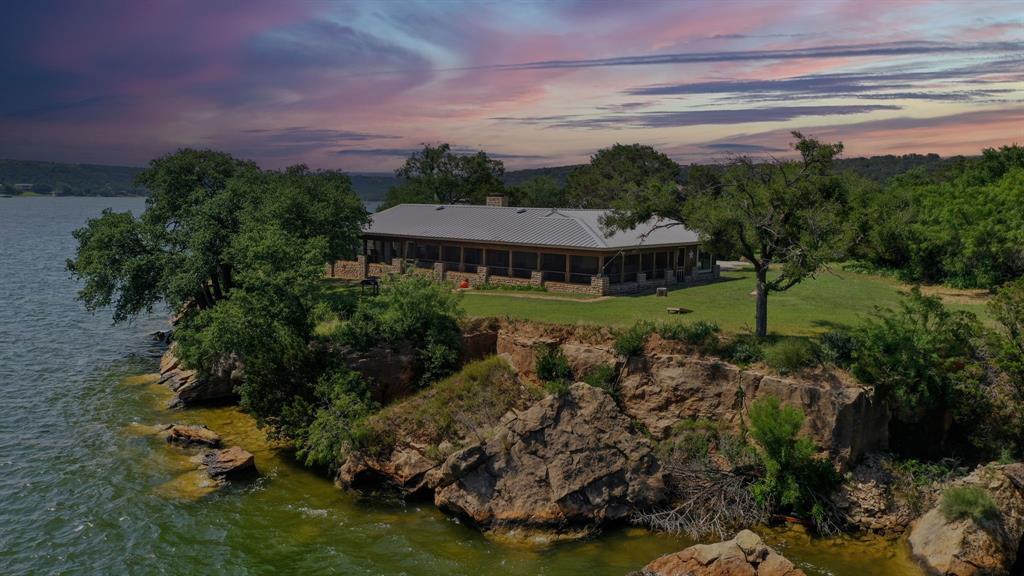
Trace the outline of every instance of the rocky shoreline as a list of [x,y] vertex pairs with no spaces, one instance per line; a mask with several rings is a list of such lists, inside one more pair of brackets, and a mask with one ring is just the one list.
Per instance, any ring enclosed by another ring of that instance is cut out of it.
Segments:
[[[871,391],[841,374],[811,371],[789,378],[737,367],[679,344],[652,338],[643,354],[626,360],[615,355],[608,332],[597,329],[505,321],[475,327],[464,342],[467,359],[499,354],[525,386],[506,413],[490,419],[476,419],[440,444],[418,438],[414,430],[393,429],[397,442],[380,454],[345,454],[336,479],[342,488],[355,489],[387,484],[408,495],[429,498],[439,508],[486,531],[506,533],[549,531],[553,540],[590,534],[604,526],[628,522],[635,513],[663,504],[668,499],[664,471],[654,448],[681,423],[708,418],[739,429],[751,400],[769,394],[802,408],[807,415],[803,431],[818,443],[847,480],[833,498],[849,529],[898,537],[906,533],[913,556],[928,573],[953,575],[1008,574],[1016,566],[1024,525],[1024,464],[981,466],[965,478],[917,486],[918,501],[907,503],[894,491],[894,478],[886,463],[888,408],[873,401]],[[710,551],[687,550],[648,566],[642,574],[802,574],[769,552],[756,562],[735,552],[746,549],[734,540],[719,544],[718,560],[708,561]],[[175,406],[230,401],[243,369],[235,362],[226,362],[209,382],[181,368],[170,349],[161,363],[161,382],[176,391]],[[582,382],[573,383],[563,394],[539,394],[533,371],[539,346],[558,346],[578,379],[596,366],[613,365],[619,376],[616,396]],[[937,507],[942,493],[948,486],[979,485],[992,493],[999,507],[998,531],[967,518],[948,522]],[[408,369],[395,353],[387,363],[352,362],[380,385],[380,398],[400,407],[408,394],[401,382]],[[691,572],[667,571],[673,566],[690,566]],[[208,466],[215,471],[219,465],[215,458]],[[223,461],[240,461],[230,454]]]

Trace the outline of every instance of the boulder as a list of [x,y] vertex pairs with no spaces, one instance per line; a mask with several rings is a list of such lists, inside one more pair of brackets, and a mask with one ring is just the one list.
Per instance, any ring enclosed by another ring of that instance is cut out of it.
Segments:
[[676,553],[663,556],[653,561],[643,568],[639,574],[643,576],[805,576],[804,572],[762,542],[760,537],[749,530],[742,530],[734,539],[713,544],[695,545]]
[[214,478],[227,480],[244,478],[254,476],[258,473],[255,466],[254,455],[236,445],[226,449],[210,451],[202,456],[202,464],[209,475]]
[[377,347],[364,351],[357,350],[350,348],[342,348],[337,351],[347,366],[372,382],[371,395],[375,402],[386,404],[409,395],[415,390],[416,378],[416,360],[415,351],[409,347],[394,349],[386,347]]
[[170,404],[173,408],[199,404],[227,402],[237,399],[236,387],[241,384],[243,373],[240,360],[233,355],[216,362],[209,377],[201,377],[197,371],[184,368],[175,354],[174,346],[163,354],[160,364],[160,376],[159,383],[168,386],[176,393]]
[[738,428],[751,402],[762,396],[774,395],[784,403],[799,406],[806,415],[804,431],[829,452],[840,468],[844,468],[867,452],[884,449],[888,444],[887,428],[889,413],[885,405],[874,400],[870,391],[856,383],[828,373],[809,374],[799,378],[783,378],[741,368],[716,359],[692,354],[649,352],[645,356],[631,358],[627,363],[619,382],[621,404],[628,415],[639,420],[657,440],[667,437],[674,426],[683,420],[704,418],[730,423]]
[[435,489],[435,504],[444,510],[463,516],[484,528],[498,526],[564,527],[570,525],[593,525],[627,518],[635,509],[653,506],[664,499],[665,489],[662,475],[648,439],[633,431],[629,419],[620,412],[612,398],[602,391],[578,382],[563,396],[549,395],[524,411],[508,413],[486,441],[480,441],[449,456],[438,470],[427,476]]
[[221,437],[217,433],[202,425],[187,425],[178,424],[165,427],[160,433],[163,438],[169,443],[190,447],[195,446],[202,446],[214,448],[219,447],[221,443]]
[[953,484],[957,486],[977,486],[985,489],[995,502],[998,509],[998,517],[980,522],[967,518],[952,520],[946,518],[937,505],[912,524],[908,540],[913,556],[929,573],[953,576],[995,575],[1010,574],[1017,563],[1024,534],[1024,462],[1005,465],[992,464],[980,467],[966,477]]

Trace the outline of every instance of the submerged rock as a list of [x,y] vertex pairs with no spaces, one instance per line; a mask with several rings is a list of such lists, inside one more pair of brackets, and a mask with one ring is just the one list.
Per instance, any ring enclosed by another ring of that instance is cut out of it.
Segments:
[[1024,534],[1024,462],[1006,465],[989,465],[980,467],[968,476],[954,484],[958,486],[976,486],[985,489],[996,504],[999,513],[993,517],[979,521],[969,518],[951,520],[946,518],[938,505],[912,524],[908,540],[914,557],[929,573],[953,576],[995,575],[1010,574],[1017,563]]
[[237,446],[233,446],[226,449],[210,451],[204,454],[201,460],[206,472],[212,477],[226,480],[239,479],[258,475],[253,454]]
[[161,430],[160,434],[167,442],[183,446],[202,446],[214,448],[219,447],[221,443],[221,439],[220,435],[203,425],[187,425],[178,424],[174,425],[168,425]]
[[749,530],[742,530],[734,539],[707,545],[695,545],[676,553],[663,556],[650,563],[633,576],[805,576],[804,572],[787,559],[777,553],[765,544],[758,535]]
[[435,504],[443,509],[469,518],[481,527],[518,525],[540,527],[563,527],[567,525],[593,525],[627,518],[634,510],[656,504],[664,499],[665,487],[659,467],[647,439],[632,430],[630,420],[621,413],[609,395],[586,384],[577,383],[563,396],[548,396],[522,412],[509,412],[490,438],[454,453],[428,477],[428,483],[436,487]]

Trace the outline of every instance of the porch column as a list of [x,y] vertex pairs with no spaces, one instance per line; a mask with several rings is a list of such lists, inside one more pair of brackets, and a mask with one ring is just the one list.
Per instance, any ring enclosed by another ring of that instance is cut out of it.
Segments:
[[464,257],[464,245],[460,245],[459,266],[458,270],[461,272],[465,272]]
[[570,284],[571,280],[571,258],[572,258],[571,254],[565,253],[565,282]]

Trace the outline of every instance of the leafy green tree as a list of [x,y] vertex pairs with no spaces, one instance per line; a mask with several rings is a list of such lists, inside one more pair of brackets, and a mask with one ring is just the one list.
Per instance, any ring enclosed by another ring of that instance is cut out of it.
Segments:
[[873,267],[895,270],[902,279],[911,282],[946,283],[954,286],[993,288],[1024,273],[1024,149],[1017,145],[984,150],[981,157],[961,159],[940,174],[930,173],[921,168],[891,179],[885,188],[864,189],[853,195],[851,203],[851,218],[858,233],[851,243],[852,255]]
[[565,192],[569,206],[579,208],[610,208],[615,202],[630,199],[644,189],[652,186],[663,187],[675,187],[680,179],[680,166],[666,155],[649,146],[638,144],[616,144],[609,148],[602,149],[592,156],[590,163],[574,169],[567,178]]
[[389,207],[404,203],[439,203],[444,204],[467,203],[480,204],[489,195],[503,193],[504,187],[502,180],[504,173],[503,162],[491,158],[483,151],[468,155],[459,155],[452,151],[449,144],[445,143],[436,146],[426,145],[422,150],[411,155],[402,167],[394,172],[405,181],[388,191],[383,207]]
[[464,314],[458,296],[448,287],[421,276],[409,275],[386,280],[378,297],[361,299],[348,322],[342,325],[336,335],[340,342],[364,350],[380,345],[393,347],[408,346],[417,350],[417,373],[421,385],[426,385],[448,375],[457,365],[461,348],[459,321]]
[[916,287],[904,297],[897,310],[880,310],[853,332],[857,340],[851,371],[862,381],[875,387],[876,394],[889,401],[908,418],[920,410],[948,408],[974,394],[969,392],[977,388],[981,376],[976,358],[980,327],[975,317],[968,312],[948,310],[938,297],[924,295]]
[[988,308],[997,325],[995,348],[997,352],[997,363],[1015,379],[1016,386],[1024,393],[1024,278],[1002,285],[988,304]]
[[567,206],[566,190],[553,177],[542,175],[525,181],[508,190],[512,205],[527,207],[547,207],[558,208]]
[[[767,336],[768,293],[784,291],[813,275],[827,263],[837,259],[842,255],[843,210],[846,203],[845,181],[834,173],[832,162],[842,151],[842,143],[826,144],[793,131],[796,141],[793,146],[800,154],[800,160],[758,162],[748,157],[737,157],[722,175],[720,186],[681,189],[674,186],[657,185],[648,187],[637,197],[619,201],[605,223],[609,228],[628,229],[643,225],[653,217],[675,220],[698,232],[706,246],[718,254],[738,254],[750,262],[756,271],[756,334],[761,337]],[[769,270],[774,265],[780,266],[779,273],[770,279]]]
[[803,411],[793,406],[783,406],[775,396],[765,396],[754,401],[749,408],[750,432],[757,445],[758,455],[765,468],[765,474],[753,487],[753,493],[761,503],[775,509],[813,518],[818,529],[829,533],[835,529],[829,503],[829,495],[839,485],[840,478],[828,459],[816,456],[819,450],[814,441],[800,433],[805,417]]
[[302,165],[282,172],[261,172],[253,163],[238,160],[221,152],[184,149],[153,161],[137,178],[150,192],[146,209],[139,217],[107,211],[74,233],[78,246],[75,257],[66,264],[71,273],[84,282],[78,296],[90,310],[112,305],[115,322],[124,321],[163,302],[180,315],[210,308],[228,298],[238,282],[229,250],[240,231],[244,219],[252,226],[273,223],[299,239],[322,238],[326,241],[325,260],[348,256],[354,251],[356,234],[368,218],[346,177],[336,172],[311,172]]

